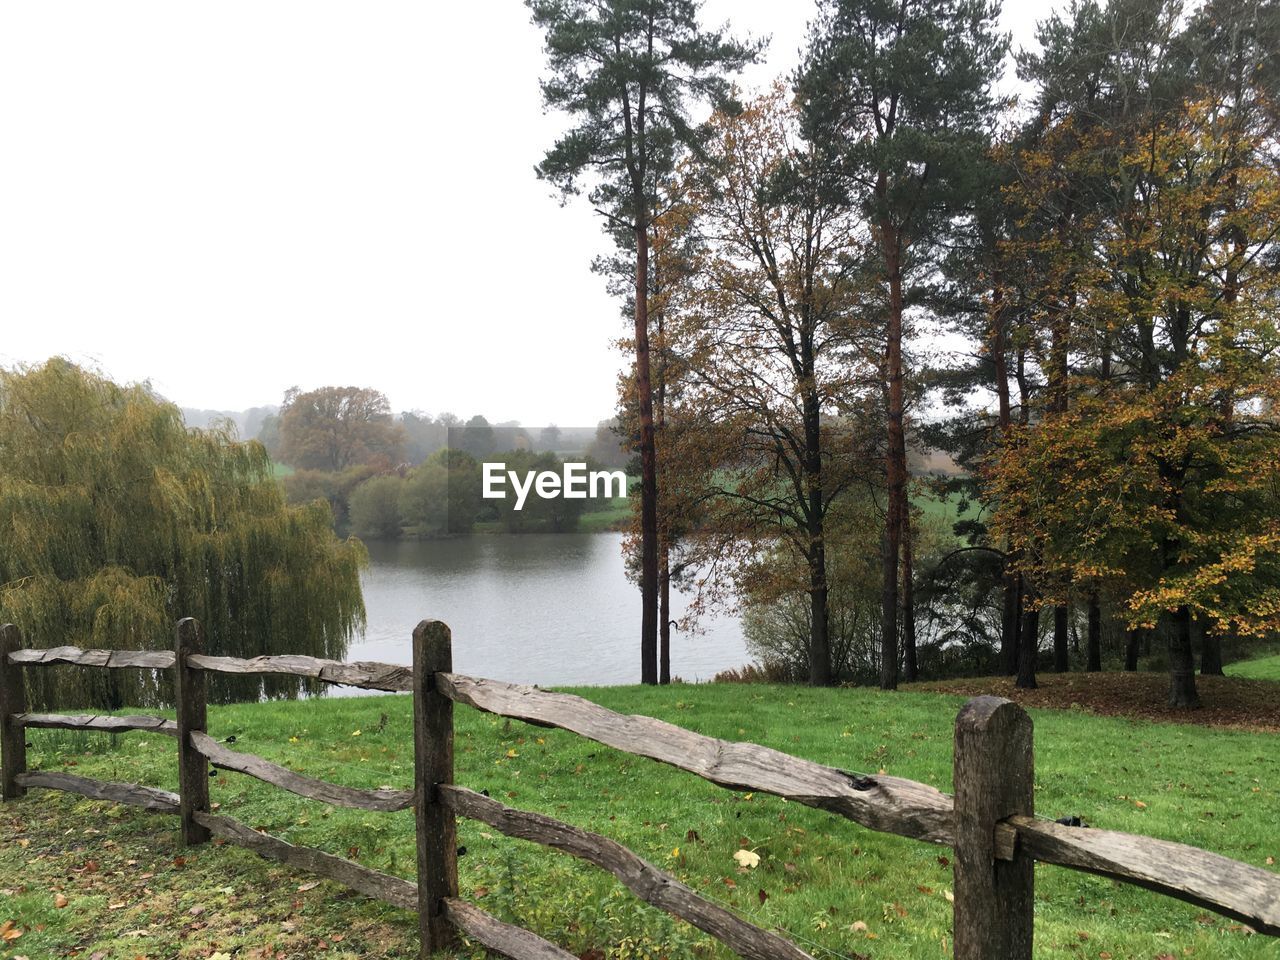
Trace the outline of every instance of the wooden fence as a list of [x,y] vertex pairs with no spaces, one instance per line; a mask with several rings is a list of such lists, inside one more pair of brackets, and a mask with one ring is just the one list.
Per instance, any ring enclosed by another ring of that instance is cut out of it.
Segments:
[[[624,716],[577,697],[452,673],[450,629],[438,621],[422,621],[413,633],[413,666],[325,661],[303,656],[270,656],[244,659],[204,655],[202,627],[190,618],[178,622],[173,652],[21,648],[21,635],[11,624],[0,629],[0,792],[5,800],[20,797],[28,787],[50,788],[179,815],[183,843],[195,846],[215,836],[346,885],[367,895],[419,913],[422,956],[452,946],[459,931],[513,960],[573,960],[569,953],[526,930],[502,922],[458,896],[455,817],[483,822],[501,833],[557,849],[607,870],[638,897],[686,921],[750,960],[804,960],[810,956],[787,939],[738,917],[612,840],[537,813],[518,810],[454,783],[452,706],[457,703],[538,726],[562,729],[613,748],[668,764],[730,789],[767,793],[831,812],[868,828],[954,848],[954,956],[960,960],[1028,960],[1032,955],[1034,862],[1058,864],[1145,887],[1242,921],[1264,935],[1280,936],[1280,875],[1193,847],[1136,835],[1063,825],[1034,817],[1032,728],[1029,716],[1012,701],[980,696],[963,705],[955,723],[954,797],[922,783],[889,776],[863,777],[754,744],[721,741],[645,716]],[[415,768],[413,790],[357,789],[314,779],[216,742],[206,732],[205,678],[208,673],[285,674],[376,690],[413,692]],[[373,811],[413,809],[416,822],[417,884],[311,848],[291,845],[210,810],[208,765],[252,776],[298,795],[340,806]],[[25,731],[28,727],[153,732],[176,738],[180,792],[94,780],[66,773],[26,770]],[[51,663],[174,671],[177,720],[154,717],[35,714],[26,711],[23,669]]]

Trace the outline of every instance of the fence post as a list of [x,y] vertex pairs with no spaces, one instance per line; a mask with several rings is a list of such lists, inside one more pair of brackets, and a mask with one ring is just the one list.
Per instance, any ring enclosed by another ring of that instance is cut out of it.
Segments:
[[1032,960],[1034,861],[1015,852],[1012,861],[995,858],[995,825],[1009,816],[1033,814],[1034,761],[1031,718],[1015,703],[998,697],[982,696],[969,700],[958,714],[955,725],[954,764],[955,841],[954,848],[954,958],[962,960]]
[[210,840],[210,831],[194,820],[194,813],[210,811],[208,762],[191,744],[190,732],[207,732],[207,698],[204,672],[187,667],[186,656],[204,653],[204,634],[200,623],[192,618],[184,618],[177,623],[175,643],[174,684],[178,750],[181,839],[183,846],[197,845]]
[[414,680],[413,703],[415,759],[415,804],[420,942],[420,956],[424,959],[456,942],[456,933],[444,916],[442,900],[458,896],[456,822],[453,815],[440,801],[437,785],[453,783],[453,702],[435,687],[435,673],[452,671],[451,634],[447,624],[425,619],[413,631],[413,658]]
[[17,775],[26,771],[26,730],[13,721],[13,715],[27,712],[23,666],[8,662],[8,653],[21,648],[22,636],[18,626],[6,624],[0,627],[0,798],[7,800],[21,798],[27,790],[17,782]]

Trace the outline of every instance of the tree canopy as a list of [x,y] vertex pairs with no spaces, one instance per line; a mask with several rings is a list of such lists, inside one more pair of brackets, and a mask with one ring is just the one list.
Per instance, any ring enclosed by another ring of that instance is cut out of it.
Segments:
[[389,403],[385,395],[371,388],[329,386],[306,392],[291,390],[285,397],[279,420],[279,455],[283,461],[297,468],[316,469],[338,472],[358,464],[378,463],[385,468],[398,463],[403,454],[404,430],[393,420]]
[[[187,430],[178,409],[144,385],[120,386],[93,372],[56,358],[34,368],[0,371],[0,520],[8,534],[0,540],[0,618],[19,625],[29,646],[75,645],[127,649],[170,648],[175,620],[192,615],[205,625],[209,652],[220,655],[303,654],[340,659],[365,616],[358,574],[366,556],[359,542],[337,540],[325,503],[286,507],[265,449],[258,442],[238,443],[229,428]],[[134,671],[31,672],[35,704],[56,705],[116,706],[165,699],[165,680]],[[287,678],[217,678],[210,689],[219,698],[296,694],[297,683]]]

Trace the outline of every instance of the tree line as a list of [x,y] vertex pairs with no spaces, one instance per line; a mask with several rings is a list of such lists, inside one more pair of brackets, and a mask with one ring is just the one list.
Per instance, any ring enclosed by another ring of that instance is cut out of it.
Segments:
[[[1132,669],[1154,633],[1164,642],[1172,705],[1194,707],[1196,640],[1205,672],[1220,670],[1222,641],[1273,634],[1280,622],[1280,423],[1277,419],[1277,208],[1276,69],[1280,16],[1271,0],[1211,0],[1192,12],[1165,0],[1084,0],[1038,24],[1038,51],[1015,54],[1025,94],[1015,101],[995,95],[1009,43],[988,0],[821,0],[811,21],[800,67],[761,95],[747,99],[728,82],[760,49],[699,25],[697,4],[685,0],[529,1],[547,41],[546,103],[567,111],[575,123],[549,151],[538,172],[566,193],[585,191],[616,243],[618,255],[600,260],[634,325],[632,373],[621,383],[620,419],[645,465],[633,540],[644,611],[640,648],[644,682],[668,680],[669,583],[693,572],[706,593],[745,599],[762,636],[802,636],[791,648],[815,685],[848,677],[848,650],[861,648],[856,671],[887,688],[918,677],[922,653],[943,664],[960,648],[986,647],[990,665],[1034,687],[1038,670],[1070,667],[1069,642],[1084,627],[1087,669],[1102,669],[1103,634],[1125,633],[1125,666]],[[928,448],[946,451],[964,470],[932,485],[960,514],[946,531],[920,506],[926,484],[910,460]],[[706,124],[689,120],[702,104],[712,109]]]
[[[258,437],[274,460],[292,469],[281,478],[289,502],[299,504],[322,500],[329,504],[336,528],[366,539],[427,538],[468,535],[477,523],[495,523],[508,532],[573,530],[582,514],[605,505],[593,499],[552,501],[534,498],[518,512],[511,501],[481,500],[481,460],[504,460],[511,469],[559,472],[566,458],[586,462],[593,466],[625,467],[628,459],[610,420],[599,423],[593,431],[552,426],[529,430],[514,422],[492,424],[480,413],[465,421],[447,412],[434,417],[419,410],[393,414],[387,396],[374,388],[328,386],[305,392],[294,388],[287,392],[278,413],[264,419]],[[565,447],[582,447],[581,455]]]

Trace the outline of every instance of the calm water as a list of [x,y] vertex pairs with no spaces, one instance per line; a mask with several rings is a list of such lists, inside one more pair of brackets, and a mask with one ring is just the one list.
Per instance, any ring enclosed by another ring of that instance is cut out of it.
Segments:
[[[460,672],[502,680],[541,685],[589,685],[639,683],[639,589],[626,579],[621,551],[622,534],[481,535],[450,541],[369,543],[371,564],[362,581],[369,622],[364,639],[351,644],[347,659],[410,663],[412,628],[423,618],[443,619],[452,628],[454,668]],[[705,618],[698,635],[672,631],[672,674],[690,682],[710,679],[716,672],[748,662],[738,619],[728,616]],[[677,616],[683,612],[686,599],[673,592],[672,603]]]

